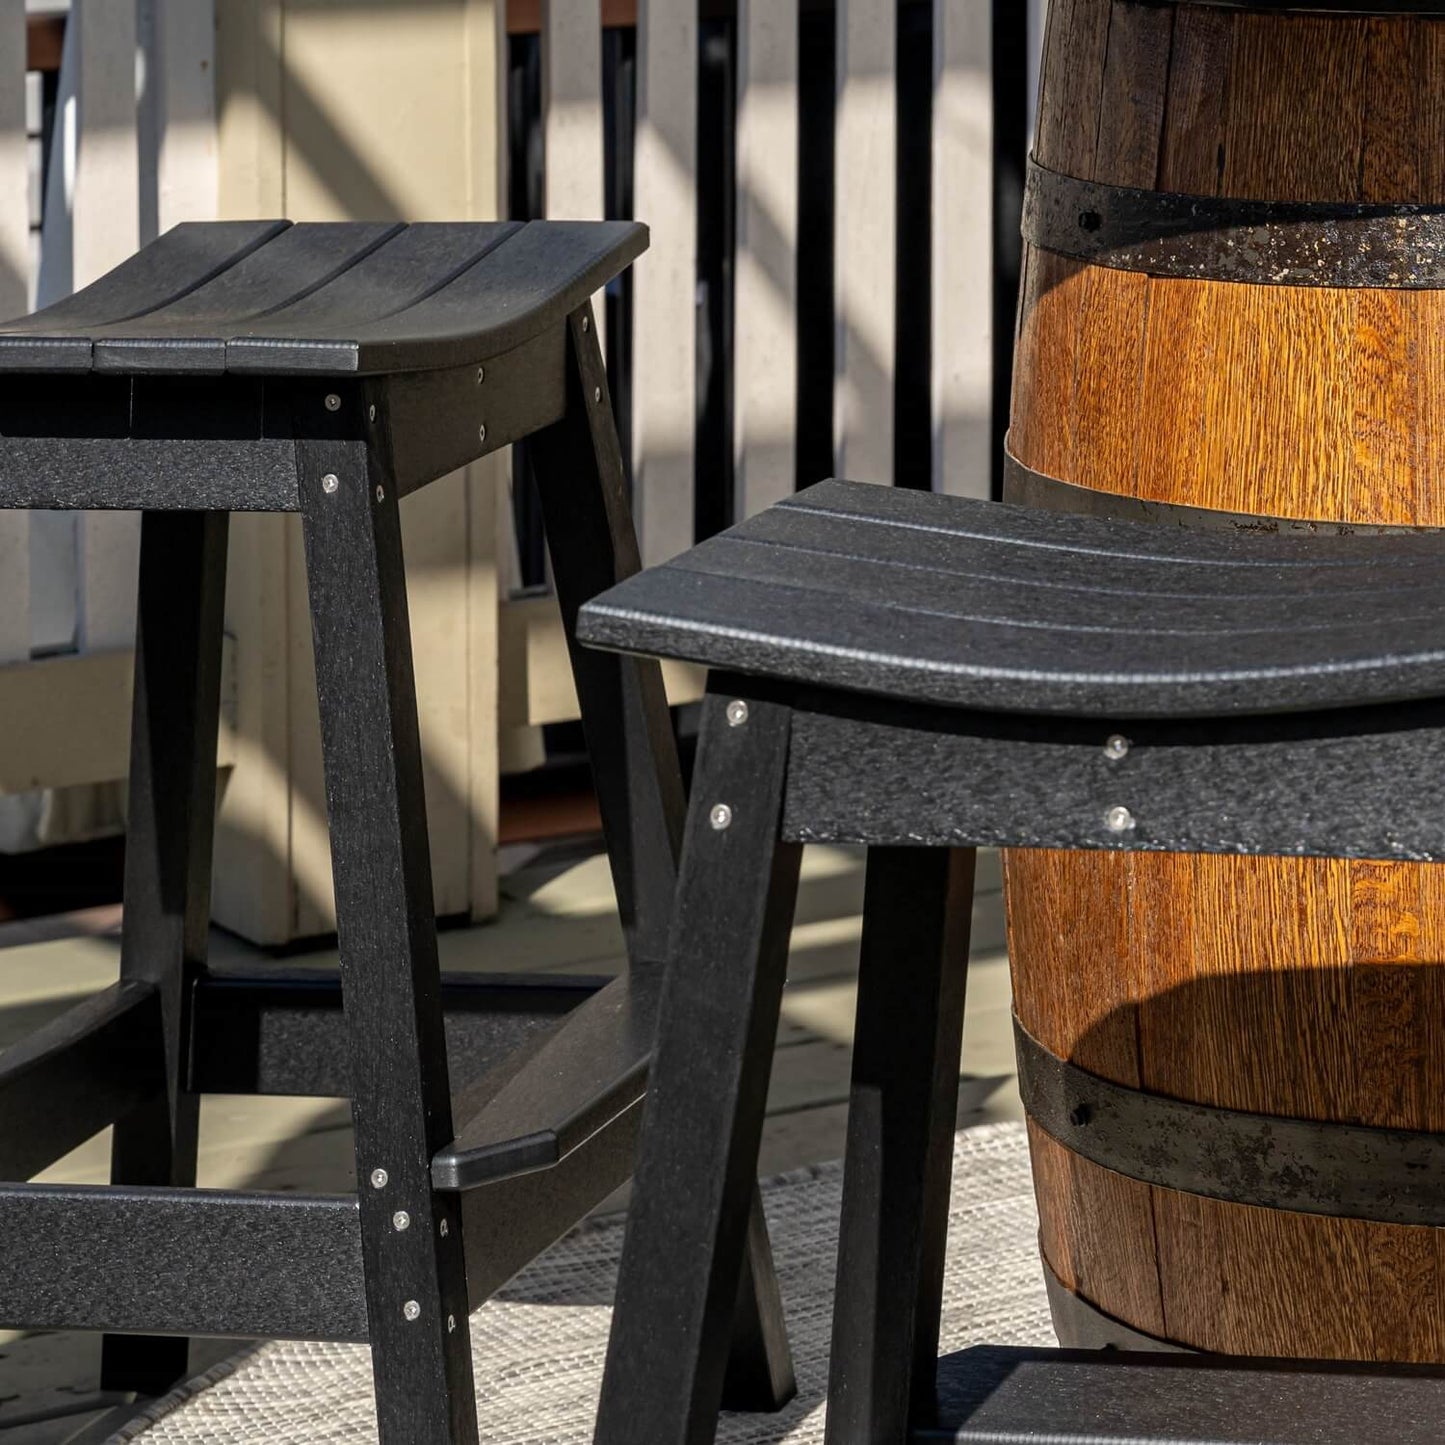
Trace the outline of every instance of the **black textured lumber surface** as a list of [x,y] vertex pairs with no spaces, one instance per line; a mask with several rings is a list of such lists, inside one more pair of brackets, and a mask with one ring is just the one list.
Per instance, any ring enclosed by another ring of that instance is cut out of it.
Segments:
[[182,223],[83,291],[34,315],[0,325],[0,372],[243,373],[268,375],[390,373],[453,367],[488,360],[556,326],[646,248],[647,228],[628,222],[463,223],[259,222]]
[[160,995],[152,985],[129,978],[81,1002],[5,1050],[0,1061],[0,1171],[5,1179],[27,1180],[102,1129],[165,1092],[167,1079],[162,1064],[162,1015]]
[[1445,861],[1445,776],[1438,767],[1445,713],[1442,701],[1263,717],[1232,717],[1174,722],[1002,717],[996,714],[902,705],[872,699],[805,694],[795,719],[783,834],[792,841],[907,845],[1106,849]]
[[654,1039],[659,981],[654,971],[644,969],[613,982],[558,1023],[524,1060],[503,1063],[507,1076],[494,1088],[486,1077],[479,1079],[474,1096],[459,1099],[456,1112],[464,1117],[455,1139],[433,1158],[432,1183],[439,1190],[465,1190],[511,1175],[552,1168],[643,1098]]
[[939,1424],[914,1430],[911,1440],[999,1445],[1362,1445],[1389,1440],[1392,1445],[1436,1445],[1445,1408],[1445,1374],[1429,1367],[1324,1365],[1293,1361],[1239,1361],[1214,1356],[979,1347],[940,1360]]
[[242,1193],[215,1190],[0,1184],[0,1235],[6,1243],[0,1263],[0,1323],[14,1328],[134,1331],[156,1334],[366,1340],[367,1328],[356,1196]]
[[991,711],[1113,717],[1192,717],[1339,707],[1445,695],[1445,539],[1434,537],[1261,537],[1189,532],[833,480],[815,486],[665,564],[624,582],[582,609],[578,636],[593,646],[679,658],[739,672],[851,691]]

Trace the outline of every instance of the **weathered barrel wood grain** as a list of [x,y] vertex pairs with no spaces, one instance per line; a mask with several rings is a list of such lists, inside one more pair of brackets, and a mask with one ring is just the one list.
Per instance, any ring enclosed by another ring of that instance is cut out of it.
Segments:
[[[1026,1027],[1052,1050],[1118,1082],[1222,1107],[1387,1126],[1445,1130],[1445,1001],[1445,869],[1401,865],[1144,855],[1014,853],[1005,860],[1017,1010]],[[1099,490],[1234,511],[1417,525],[1445,524],[1445,292],[1291,288],[1150,278],[1033,250],[1026,253],[1010,442],[1025,466]],[[1045,167],[1105,183],[1252,199],[1445,203],[1445,21],[1247,13],[1187,5],[1156,7],[1115,0],[1053,0],[1047,31],[1036,152]],[[1197,1347],[1264,1354],[1445,1361],[1445,1232],[1274,1212],[1188,1196],[1124,1179],[1072,1155],[1035,1128],[1031,1133],[1044,1253],[1064,1283],[1131,1326]]]

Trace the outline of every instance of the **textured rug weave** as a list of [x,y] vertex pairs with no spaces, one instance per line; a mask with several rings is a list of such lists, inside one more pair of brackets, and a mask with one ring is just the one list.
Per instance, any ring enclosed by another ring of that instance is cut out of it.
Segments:
[[[471,1318],[482,1440],[493,1445],[583,1445],[590,1441],[623,1232],[621,1217],[587,1223],[557,1244]],[[293,1445],[375,1445],[376,1433],[369,1353],[365,1346],[279,1342],[252,1348],[184,1387],[112,1438],[112,1445],[139,1440],[146,1445],[233,1445],[280,1441]],[[1036,1251],[1036,1223],[1023,1126],[1007,1124],[964,1130],[957,1135],[942,1332],[945,1351],[976,1343],[1046,1345],[1054,1343]],[[741,1442],[821,1442],[842,1166],[830,1164],[779,1178],[763,1188],[799,1384],[798,1398],[778,1416],[724,1416],[719,1441]]]

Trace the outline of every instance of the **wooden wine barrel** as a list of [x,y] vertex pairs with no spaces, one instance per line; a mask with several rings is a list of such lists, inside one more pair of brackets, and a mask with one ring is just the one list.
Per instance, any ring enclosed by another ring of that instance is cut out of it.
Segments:
[[[1162,525],[1276,526],[1247,515],[1352,525],[1445,526],[1445,213],[1445,112],[1445,5],[1369,4],[1131,3],[1126,0],[1052,0],[1043,70],[1011,422],[1012,494],[1049,505],[1151,517]],[[1445,1361],[1445,1233],[1408,1205],[1409,1180],[1387,1168],[1345,1198],[1320,1166],[1348,1125],[1415,1131],[1401,1147],[1438,1159],[1445,1107],[1445,869],[1410,864],[1183,856],[1126,851],[1111,853],[1014,852],[1005,859],[1010,938],[1043,1250],[1066,1343],[1131,1331],[1199,1350],[1357,1359]],[[1149,801],[1130,792],[1126,741],[1117,742],[1120,805],[1144,817]],[[1160,1096],[1201,1104],[1185,1128],[1158,1107]],[[1307,1122],[1279,1130],[1255,1114]]]

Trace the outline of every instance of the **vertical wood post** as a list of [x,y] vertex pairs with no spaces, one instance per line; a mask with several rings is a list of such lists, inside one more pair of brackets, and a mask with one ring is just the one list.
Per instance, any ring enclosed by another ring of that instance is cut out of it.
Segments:
[[735,485],[739,520],[794,492],[797,389],[798,95],[799,21],[797,0],[739,0],[734,368]]
[[[341,0],[225,0],[216,8],[221,215],[225,218],[282,213],[302,222],[388,216],[409,220],[495,219],[503,187],[505,40],[504,0],[461,0],[446,6],[355,6]],[[233,521],[238,575],[228,603],[228,625],[235,634],[239,718],[236,765],[226,786],[220,820],[217,918],[253,941],[277,945],[334,928],[301,537],[296,518],[239,514]],[[498,538],[506,538],[506,458],[487,458],[412,497],[403,508],[428,807],[437,866],[433,874],[436,908],[444,914],[490,917],[496,909]],[[284,105],[288,93],[308,95],[314,105]]]
[[[0,311],[7,319],[27,311],[30,265],[28,145],[26,107],[26,21],[24,0],[0,0],[0,198]],[[22,511],[0,512],[0,663],[28,658],[31,641],[30,619],[29,514]]]
[[896,88],[897,27],[896,0],[837,0],[837,92],[835,220],[835,466],[839,476],[889,484],[894,472],[894,362],[896,339],[896,203],[897,149]]
[[696,181],[698,26],[696,5],[690,0],[639,0],[637,40],[637,124],[635,162],[635,214],[651,226],[651,246],[634,271],[633,500],[645,565],[656,564],[686,549],[694,541],[694,461],[696,418]]
[[[137,15],[134,0],[76,0],[68,25],[77,28],[76,94],[73,98],[74,180],[71,243],[71,284],[77,291],[134,253],[140,243],[140,179],[137,119]],[[140,516],[135,513],[84,513],[79,516],[77,538],[78,602],[76,634],[81,650],[130,646],[134,640],[136,582],[140,542]],[[62,124],[68,153],[73,121],[68,114]]]
[[985,499],[990,493],[992,468],[993,288],[993,142],[991,62],[991,7],[976,0],[934,0],[934,95],[932,173],[932,319],[933,489]]
[[[542,20],[546,216],[550,219],[604,220],[605,216],[601,30],[602,22],[599,0],[544,0]],[[599,308],[593,322],[601,328],[605,321],[605,309]],[[605,332],[599,330],[598,341],[605,351]]]
[[215,0],[139,0],[139,44],[145,60],[139,119],[140,143],[140,232],[143,243],[183,221],[215,219],[217,213],[218,187],[215,85]]

